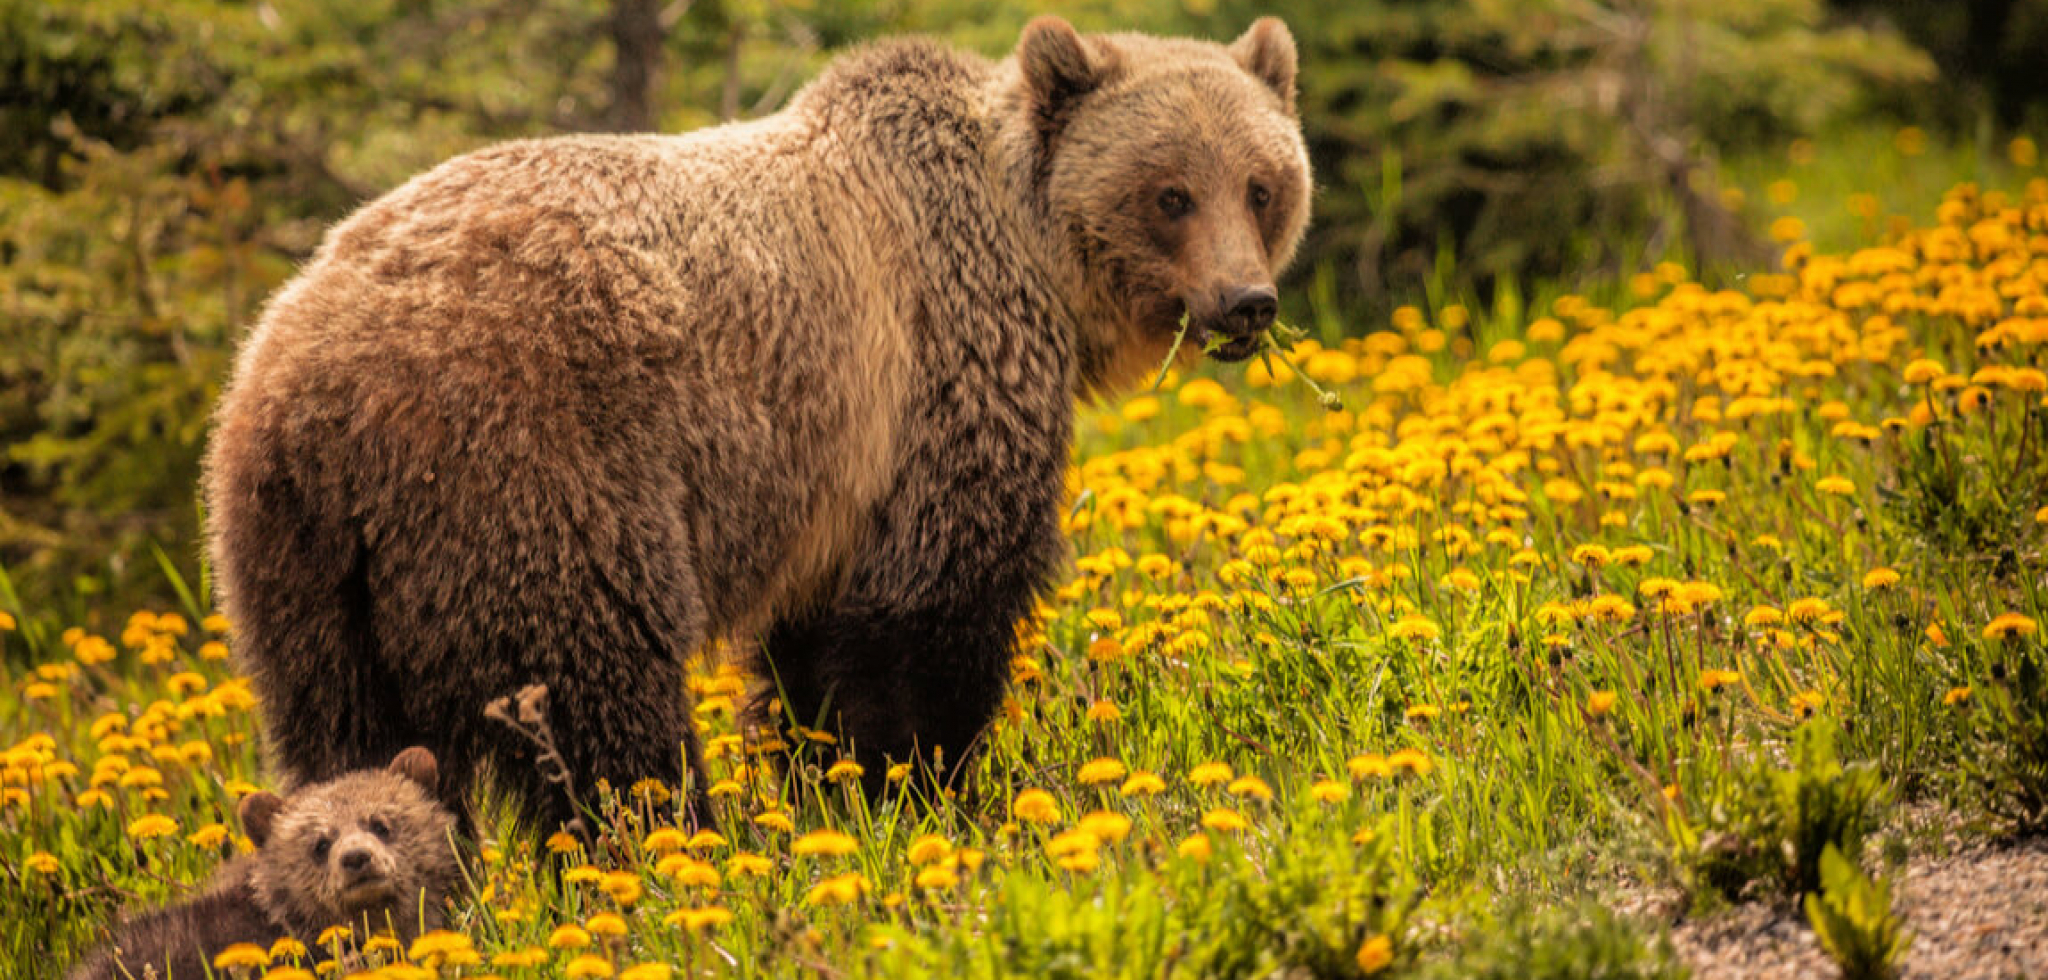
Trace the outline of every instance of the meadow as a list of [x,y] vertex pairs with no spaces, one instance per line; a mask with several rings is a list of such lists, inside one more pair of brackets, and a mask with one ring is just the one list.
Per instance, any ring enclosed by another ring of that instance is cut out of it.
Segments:
[[[610,787],[606,831],[591,843],[489,823],[448,930],[404,947],[371,939],[344,970],[289,944],[222,957],[221,977],[741,977],[1682,976],[1664,940],[1671,918],[1747,901],[1801,903],[1840,963],[1881,971],[1899,950],[1885,891],[1904,857],[1969,839],[2048,829],[2048,579],[2048,190],[2030,141],[2010,144],[2011,186],[1960,185],[1910,201],[1806,201],[1822,219],[1796,217],[1797,180],[1767,185],[1783,261],[1712,289],[1677,262],[1582,289],[1474,303],[1446,292],[1377,324],[1311,323],[1288,357],[1194,372],[1083,413],[1066,522],[1075,560],[1019,637],[1011,695],[963,794],[868,801],[829,733],[806,732],[798,745],[736,726],[748,683],[710,651],[692,673],[718,827],[679,827],[675,786]],[[183,896],[239,846],[235,801],[262,786],[255,707],[203,580],[177,583],[183,608],[140,610],[97,632],[25,608],[0,578],[0,648],[17,669],[0,696],[0,976],[54,976],[119,910]]]

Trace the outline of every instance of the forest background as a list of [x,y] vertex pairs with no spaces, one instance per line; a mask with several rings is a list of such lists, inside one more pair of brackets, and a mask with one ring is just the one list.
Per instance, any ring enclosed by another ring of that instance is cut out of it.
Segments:
[[1283,16],[1302,44],[1302,108],[1319,184],[1315,227],[1286,290],[1289,318],[1328,338],[1372,330],[1398,302],[1455,299],[1503,312],[1592,276],[1610,279],[1674,258],[1714,275],[1768,259],[1770,214],[1802,209],[1765,189],[1790,163],[1807,169],[1804,232],[1820,245],[1839,244],[1892,220],[1877,202],[1838,199],[1913,171],[1872,174],[1873,147],[1934,161],[1915,202],[2034,145],[2007,138],[2042,125],[2048,80],[2033,56],[2048,49],[2048,0],[1343,0],[932,0],[255,0],[0,0],[0,572],[0,600],[78,623],[158,598],[177,582],[200,582],[195,486],[210,410],[242,334],[336,218],[442,159],[495,140],[572,132],[675,131],[772,112],[834,55],[879,36],[918,32],[1001,57],[1030,16],[1058,12],[1085,30],[1138,30],[1229,39],[1261,13]]

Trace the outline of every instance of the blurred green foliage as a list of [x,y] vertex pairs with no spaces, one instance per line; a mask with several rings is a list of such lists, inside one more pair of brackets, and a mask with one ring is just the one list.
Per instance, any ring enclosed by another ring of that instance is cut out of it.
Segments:
[[1713,160],[1726,148],[1817,130],[1893,87],[1930,81],[1931,61],[1884,31],[1827,24],[1818,0],[1127,0],[831,0],[156,0],[0,0],[0,256],[0,561],[42,609],[108,589],[131,595],[164,591],[147,545],[162,546],[188,574],[197,563],[194,485],[209,410],[241,333],[333,219],[444,158],[495,139],[652,125],[668,132],[772,111],[837,51],[881,34],[924,32],[1000,56],[1030,16],[1057,11],[1086,30],[1131,29],[1231,38],[1261,13],[1285,17],[1301,42],[1304,119],[1321,184],[1315,228],[1300,266],[1320,320],[1351,322],[1423,291],[1478,291],[1685,254],[1707,259],[1751,251],[1753,239],[1713,189]]

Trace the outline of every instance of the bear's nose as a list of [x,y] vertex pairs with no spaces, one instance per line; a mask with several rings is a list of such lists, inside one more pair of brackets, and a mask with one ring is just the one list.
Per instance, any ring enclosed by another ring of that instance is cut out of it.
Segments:
[[1276,317],[1278,308],[1277,293],[1273,286],[1260,286],[1235,287],[1225,294],[1224,308],[1230,324],[1245,336],[1266,330]]
[[366,849],[353,849],[340,854],[339,861],[341,866],[345,871],[353,873],[364,870],[372,861],[372,854]]

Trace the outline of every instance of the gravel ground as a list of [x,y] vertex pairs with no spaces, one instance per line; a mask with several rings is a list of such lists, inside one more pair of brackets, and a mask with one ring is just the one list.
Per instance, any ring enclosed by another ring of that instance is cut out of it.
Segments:
[[[1979,846],[1939,859],[1913,859],[1894,895],[1913,939],[1904,964],[1903,976],[1912,980],[2006,980],[2010,978],[2048,978],[2048,838]],[[1676,927],[1671,938],[1682,959],[1693,968],[1696,980],[1737,980],[1741,978],[1826,978],[1837,972],[1808,927],[1801,911],[1752,903]]]

